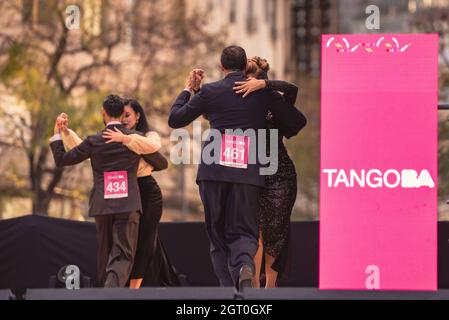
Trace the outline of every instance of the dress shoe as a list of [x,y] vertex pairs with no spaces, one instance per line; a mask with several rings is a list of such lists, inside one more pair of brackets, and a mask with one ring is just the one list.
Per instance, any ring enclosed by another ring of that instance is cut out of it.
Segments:
[[240,270],[239,277],[238,285],[238,289],[241,290],[244,288],[251,288],[253,287],[252,280],[254,276],[254,273],[250,265],[243,265]]

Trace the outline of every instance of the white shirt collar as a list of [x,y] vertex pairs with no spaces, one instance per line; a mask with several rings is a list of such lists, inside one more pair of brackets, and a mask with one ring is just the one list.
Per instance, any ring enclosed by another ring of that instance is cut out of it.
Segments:
[[107,123],[106,126],[117,124],[121,124],[119,125],[123,124],[119,121],[111,121]]

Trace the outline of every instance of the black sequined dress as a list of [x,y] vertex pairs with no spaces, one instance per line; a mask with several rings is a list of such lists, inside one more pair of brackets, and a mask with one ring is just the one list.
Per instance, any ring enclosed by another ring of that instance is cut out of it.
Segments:
[[[260,205],[260,228],[262,235],[264,248],[264,252],[275,258],[272,268],[279,273],[284,272],[286,261],[288,248],[290,225],[290,220],[297,193],[297,176],[295,167],[293,162],[289,156],[283,141],[282,127],[270,113],[267,117],[268,125],[268,129],[278,129],[278,169],[276,174],[266,176],[266,186],[261,190]],[[274,80],[267,80],[267,86],[273,89],[284,93],[284,99],[294,104],[296,99],[298,89],[296,86],[287,82]],[[269,139],[267,142],[267,150],[269,153]]]

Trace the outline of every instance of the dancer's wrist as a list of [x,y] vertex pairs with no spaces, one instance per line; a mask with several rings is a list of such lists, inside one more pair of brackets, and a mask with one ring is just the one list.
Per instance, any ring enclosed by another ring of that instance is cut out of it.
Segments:
[[131,137],[130,137],[127,135],[123,135],[121,138],[121,143],[126,145],[130,143],[131,141]]

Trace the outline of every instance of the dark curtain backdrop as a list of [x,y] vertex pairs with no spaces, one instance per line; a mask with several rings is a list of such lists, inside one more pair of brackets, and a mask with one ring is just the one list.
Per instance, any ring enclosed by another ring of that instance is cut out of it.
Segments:
[[[0,221],[0,289],[10,289],[18,298],[25,292],[26,288],[48,288],[50,275],[55,275],[62,266],[70,264],[77,265],[83,275],[90,277],[96,282],[96,253],[97,247],[95,225],[89,222],[81,222],[37,216],[26,216],[18,218]],[[209,246],[203,222],[169,222],[161,223],[160,230],[161,239],[165,246],[169,258],[179,273],[186,276],[188,285],[195,286],[214,286],[218,284],[213,272],[209,254]],[[318,287],[318,222],[292,222],[290,247],[286,272],[280,280],[280,286]],[[440,288],[449,288],[449,222],[439,222],[438,249],[438,275]]]

